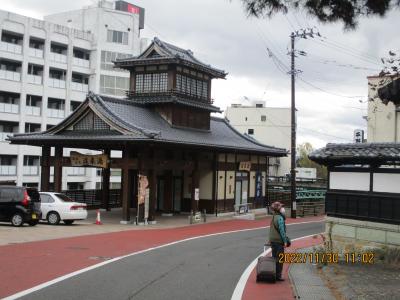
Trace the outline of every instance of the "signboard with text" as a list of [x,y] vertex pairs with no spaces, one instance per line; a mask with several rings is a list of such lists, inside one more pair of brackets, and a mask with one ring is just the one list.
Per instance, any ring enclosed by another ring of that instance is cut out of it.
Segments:
[[86,155],[75,151],[71,151],[70,154],[71,166],[89,166],[101,168],[107,168],[108,166],[109,157],[108,156],[104,154],[94,155]]
[[245,171],[250,172],[251,168],[251,161],[243,161],[239,163],[239,171]]

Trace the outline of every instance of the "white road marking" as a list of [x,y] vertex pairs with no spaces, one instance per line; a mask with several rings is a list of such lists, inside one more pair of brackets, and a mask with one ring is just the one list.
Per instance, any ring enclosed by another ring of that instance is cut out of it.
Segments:
[[[269,228],[269,226],[245,229],[216,233],[198,236],[176,241],[158,246],[135,252],[122,256],[117,257],[91,266],[56,278],[54,279],[17,293],[2,299],[5,300],[14,300],[50,286],[78,275],[112,263],[128,257],[148,252],[154,250],[159,249],[170,246],[180,243],[197,239],[226,234],[242,232]],[[295,223],[287,224],[287,226],[292,225],[304,224],[313,223],[319,223],[324,220],[320,220],[318,221],[312,221]]]
[[[257,264],[258,258],[261,256],[267,255],[272,251],[271,248],[269,248],[254,259],[242,274],[238,282],[232,295],[231,300],[241,300],[242,298],[245,287],[250,275]],[[303,239],[317,235],[322,233],[318,233],[310,235],[309,235],[293,239],[291,240],[294,241],[302,239]],[[297,224],[295,223],[291,223],[293,224],[286,224],[288,225]]]

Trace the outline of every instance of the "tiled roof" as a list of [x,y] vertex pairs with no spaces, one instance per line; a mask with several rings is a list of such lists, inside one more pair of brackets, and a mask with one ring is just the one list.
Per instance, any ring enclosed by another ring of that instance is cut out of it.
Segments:
[[190,99],[177,95],[172,94],[170,95],[160,95],[152,96],[154,95],[145,96],[133,96],[128,99],[138,104],[143,105],[155,103],[176,103],[187,106],[205,110],[213,112],[221,112],[220,108],[212,105],[211,104],[201,100]]
[[[195,66],[202,67],[202,68],[210,71],[214,76],[224,78],[227,74],[225,71],[215,68],[208,64],[202,62],[196,58],[191,50],[186,50],[171,44],[165,42],[155,37],[151,45],[140,55],[136,57],[130,57],[122,59],[117,59],[115,62],[116,66],[121,67],[125,65],[130,62],[135,62],[151,60],[156,63],[159,60],[164,60],[169,59],[178,62],[189,63]],[[157,56],[146,57],[149,49],[155,47],[153,46],[157,46],[161,53]]]
[[351,164],[382,164],[387,163],[400,162],[400,143],[355,143],[353,144],[327,144],[326,147],[316,150],[309,155],[310,159],[318,163],[326,165]]
[[[103,140],[107,143],[114,141],[133,141],[187,145],[223,149],[227,149],[248,152],[255,152],[273,156],[286,156],[287,152],[285,149],[264,145],[243,135],[230,126],[228,122],[224,119],[211,117],[210,126],[210,130],[202,130],[187,128],[180,128],[172,126],[153,110],[143,106],[138,105],[127,99],[120,99],[90,94],[83,105],[81,105],[81,111],[77,110],[62,122],[48,131],[31,134],[17,134],[10,138],[11,142],[17,144],[21,144],[40,145],[44,142],[49,143],[53,141],[69,143],[76,141],[93,140]],[[71,126],[71,122],[80,118],[80,114],[84,112],[85,105],[92,108],[113,127],[120,128],[120,131],[72,131],[64,129]]]

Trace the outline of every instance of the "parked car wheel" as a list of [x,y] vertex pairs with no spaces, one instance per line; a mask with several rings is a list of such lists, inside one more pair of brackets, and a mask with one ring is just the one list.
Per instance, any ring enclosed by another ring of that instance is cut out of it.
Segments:
[[22,226],[24,222],[24,220],[22,214],[18,213],[15,213],[12,217],[11,222],[13,226],[18,227]]
[[60,221],[60,217],[58,213],[56,212],[49,212],[47,216],[47,220],[49,224],[54,225],[58,225]]
[[31,221],[27,223],[31,226],[35,226],[40,222],[37,220],[33,221]]
[[73,224],[74,220],[64,220],[63,222],[67,225],[69,225]]

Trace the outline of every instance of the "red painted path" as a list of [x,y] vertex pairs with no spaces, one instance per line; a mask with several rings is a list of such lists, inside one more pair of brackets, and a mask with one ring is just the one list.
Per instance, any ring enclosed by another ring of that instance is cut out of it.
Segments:
[[[284,264],[283,275],[285,281],[281,282],[271,283],[256,283],[256,275],[255,268],[251,273],[247,282],[242,296],[242,300],[283,300],[294,299],[294,295],[291,283],[288,274],[289,264]],[[293,242],[291,247],[285,248],[285,252],[293,252],[297,249],[306,248],[321,244],[323,242],[321,237],[318,234],[318,236],[301,239]]]
[[[117,257],[180,240],[193,237],[215,233],[268,226],[270,222],[268,218],[264,218],[252,221],[246,220],[232,220],[165,229],[157,229],[135,230],[59,239],[0,246],[0,298],[8,296],[70,273],[102,262],[89,257]],[[288,219],[287,224],[322,220],[322,216],[297,219]]]

